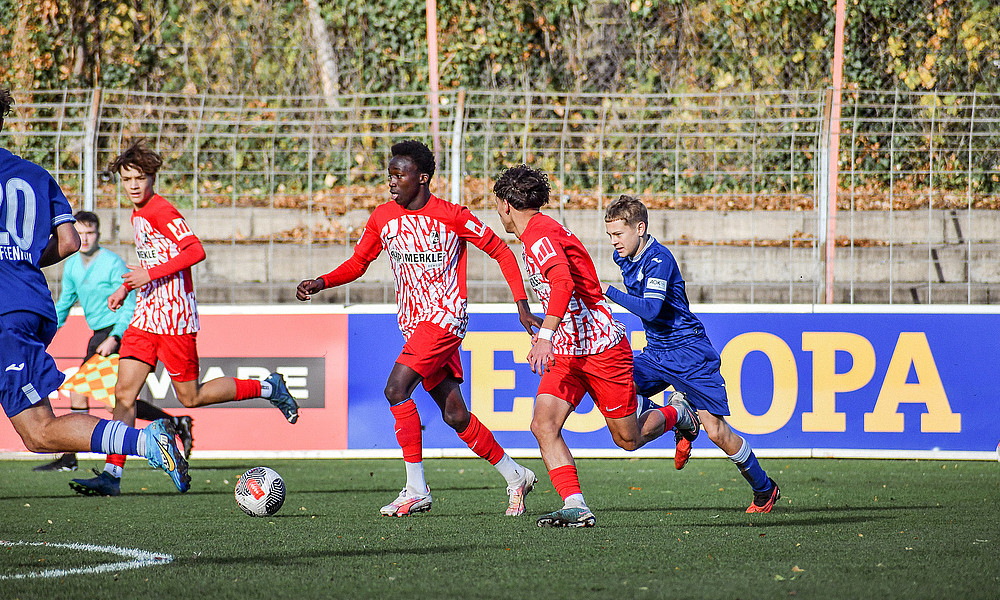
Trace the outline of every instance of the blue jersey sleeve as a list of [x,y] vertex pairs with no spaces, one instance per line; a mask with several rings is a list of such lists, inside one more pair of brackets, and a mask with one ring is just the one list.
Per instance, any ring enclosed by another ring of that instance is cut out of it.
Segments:
[[607,297],[638,317],[645,321],[651,321],[658,315],[662,309],[664,301],[663,296],[655,297],[638,297],[609,286],[607,293]]

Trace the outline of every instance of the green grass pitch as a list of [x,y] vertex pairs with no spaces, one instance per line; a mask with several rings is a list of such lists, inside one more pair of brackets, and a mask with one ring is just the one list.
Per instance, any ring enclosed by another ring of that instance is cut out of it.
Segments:
[[[10,579],[40,570],[92,568],[125,558],[54,546],[0,545],[0,598],[392,598],[399,599],[476,598],[617,599],[648,598],[999,598],[1000,586],[1000,464],[984,461],[765,459],[761,463],[780,484],[783,497],[770,515],[746,515],[750,490],[729,461],[694,458],[684,471],[674,471],[671,459],[579,460],[578,465],[585,494],[598,519],[596,528],[573,530],[539,529],[534,517],[561,506],[539,460],[524,460],[542,479],[528,499],[528,516],[506,518],[504,480],[483,460],[431,459],[424,462],[435,503],[431,512],[404,518],[380,517],[377,509],[395,497],[404,479],[400,460],[194,460],[190,493],[177,494],[166,476],[133,459],[128,465],[121,498],[76,497],[66,485],[71,476],[84,476],[97,461],[85,461],[76,473],[32,473],[34,462],[0,461],[0,541],[74,543],[142,549],[174,556],[172,563],[127,570],[38,578]],[[282,510],[271,518],[250,518],[238,510],[232,494],[236,479],[246,469],[262,463],[281,473],[289,490]]]

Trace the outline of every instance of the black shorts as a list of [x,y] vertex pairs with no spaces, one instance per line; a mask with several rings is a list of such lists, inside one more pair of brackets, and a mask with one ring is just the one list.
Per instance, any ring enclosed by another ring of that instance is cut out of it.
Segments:
[[[98,347],[110,336],[113,326],[94,331],[93,334],[88,343],[85,357],[83,361],[84,363],[88,360],[95,354]],[[116,353],[120,344],[120,339],[115,349]]]

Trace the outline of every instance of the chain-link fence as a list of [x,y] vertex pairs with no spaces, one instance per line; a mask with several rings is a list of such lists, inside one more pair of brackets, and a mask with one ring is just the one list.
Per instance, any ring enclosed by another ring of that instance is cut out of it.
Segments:
[[[290,301],[295,282],[327,271],[347,257],[372,207],[387,200],[383,177],[390,144],[413,137],[437,149],[438,171],[432,189],[437,195],[469,206],[499,230],[490,196],[493,179],[505,167],[525,161],[550,173],[554,199],[548,209],[585,240],[605,281],[618,277],[604,234],[603,207],[622,193],[638,194],[652,209],[650,231],[676,252],[693,302],[815,302],[823,300],[828,207],[830,96],[827,92],[763,92],[742,94],[620,95],[477,91],[443,93],[437,136],[425,96],[413,94],[341,96],[333,109],[322,97],[245,98],[82,90],[18,95],[17,111],[5,127],[5,145],[51,170],[77,207],[93,203],[105,219],[105,239],[125,254],[131,242],[128,202],[103,168],[129,137],[144,135],[166,160],[156,188],[179,207],[208,247],[209,259],[195,271],[202,301],[243,302]],[[845,93],[841,110],[833,289],[834,302],[995,303],[1000,276],[1000,212],[996,211],[1000,181],[1000,95],[886,92]],[[361,281],[323,297],[336,302],[393,302],[391,275],[382,260]],[[475,250],[469,254],[470,298],[474,301],[504,301],[507,293],[497,267]]]

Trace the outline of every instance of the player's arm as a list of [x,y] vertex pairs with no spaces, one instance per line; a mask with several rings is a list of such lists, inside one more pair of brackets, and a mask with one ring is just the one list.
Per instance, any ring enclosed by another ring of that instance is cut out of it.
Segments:
[[[136,293],[133,291],[126,291],[125,295],[122,299],[121,304],[117,306],[120,309],[117,320],[111,332],[109,337],[116,337],[119,343],[133,316],[136,304]],[[109,274],[113,281],[122,276],[128,273],[128,269],[124,262],[118,259]]]
[[65,323],[71,308],[76,302],[78,298],[75,279],[71,276],[68,268],[64,268],[62,273],[60,294],[55,306],[57,317],[57,326],[61,328]]
[[39,267],[46,267],[55,264],[71,255],[79,250],[81,243],[80,237],[75,228],[72,219],[70,221],[61,223],[57,225],[40,257],[39,263]]
[[661,315],[664,309],[671,310],[670,305],[667,300],[669,283],[678,277],[678,268],[676,262],[668,252],[666,255],[647,262],[644,268],[645,272],[642,296],[640,297],[613,287],[609,285],[605,293],[607,297],[635,315],[646,321],[652,320]]
[[382,249],[381,240],[370,218],[357,244],[351,257],[331,272],[316,278],[302,281],[296,288],[296,298],[301,301],[308,301],[311,296],[325,289],[345,284],[354,281],[359,278],[366,272],[368,267],[377,257]]
[[608,286],[605,295],[610,299],[637,316],[644,320],[651,320],[656,318],[661,312],[666,301],[664,291],[657,291],[654,286],[665,288],[665,283],[663,279],[648,278],[646,284],[646,289],[642,297],[635,296],[627,292],[622,291],[612,286]]

